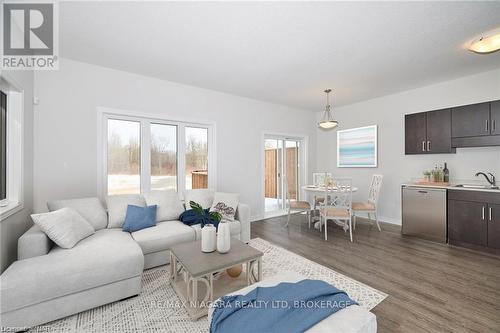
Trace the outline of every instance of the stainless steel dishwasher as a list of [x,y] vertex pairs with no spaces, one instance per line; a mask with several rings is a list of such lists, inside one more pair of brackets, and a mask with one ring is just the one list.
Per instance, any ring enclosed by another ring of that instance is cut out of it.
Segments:
[[410,235],[434,241],[447,243],[447,193],[446,189],[406,186],[402,186],[402,233],[405,235]]

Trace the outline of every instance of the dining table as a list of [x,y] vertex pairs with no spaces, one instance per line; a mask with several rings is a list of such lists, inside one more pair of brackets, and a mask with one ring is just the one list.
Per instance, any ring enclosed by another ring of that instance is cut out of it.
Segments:
[[[325,186],[317,185],[304,185],[300,187],[306,194],[306,199],[311,205],[311,207],[314,207],[312,211],[316,211],[316,198],[320,196],[325,194],[326,188]],[[333,187],[329,187],[329,192],[330,194],[334,194],[337,188]],[[351,187],[351,191],[354,193],[358,191],[358,188],[354,187]],[[314,224],[315,228],[319,228],[319,221]],[[336,221],[338,225],[342,224],[340,222]]]
[[[315,185],[304,185],[300,188],[304,191],[309,194],[313,194],[317,195],[319,193],[325,193],[326,189],[325,186]],[[353,193],[357,191],[359,189],[355,187],[351,187],[351,189]],[[335,192],[336,190],[336,188],[335,187],[331,187],[330,190],[331,192]]]
[[[311,205],[311,207],[316,207],[316,199],[320,194],[324,194],[326,190],[326,186],[316,185],[303,185],[300,189],[306,192],[306,201],[308,201]],[[336,189],[335,187],[330,187],[329,189],[329,193],[333,193],[337,190]],[[354,187],[351,187],[352,192],[354,193],[358,191],[358,188]],[[311,201],[311,197],[312,195],[312,199]]]

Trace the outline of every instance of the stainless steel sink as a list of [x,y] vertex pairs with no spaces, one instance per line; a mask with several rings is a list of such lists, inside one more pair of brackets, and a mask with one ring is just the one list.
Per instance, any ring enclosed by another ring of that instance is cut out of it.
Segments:
[[497,186],[486,185],[472,184],[457,184],[459,185],[455,185],[455,187],[469,188],[474,189],[482,189],[499,190],[500,188]]

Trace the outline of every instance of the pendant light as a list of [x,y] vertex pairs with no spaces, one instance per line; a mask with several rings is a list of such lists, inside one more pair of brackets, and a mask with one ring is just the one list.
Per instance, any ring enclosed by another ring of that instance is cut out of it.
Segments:
[[319,127],[323,129],[332,129],[338,126],[338,121],[334,120],[333,117],[329,100],[329,94],[331,91],[331,89],[327,89],[324,91],[326,94],[326,101],[327,101],[322,119],[321,120],[318,124]]
[[500,29],[495,32],[488,35],[483,36],[473,41],[469,47],[469,50],[476,53],[483,54],[492,53],[500,50]]

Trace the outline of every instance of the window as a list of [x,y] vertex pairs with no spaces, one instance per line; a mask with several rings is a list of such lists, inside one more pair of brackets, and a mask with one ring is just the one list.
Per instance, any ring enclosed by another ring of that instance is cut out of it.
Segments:
[[151,189],[156,190],[172,189],[177,190],[177,126],[161,124],[151,124]]
[[208,188],[208,130],[205,128],[185,127],[186,145],[185,163],[186,167],[186,189],[191,189]]
[[7,76],[2,74],[0,78],[0,218],[3,219],[15,213],[23,208],[23,204],[22,200],[23,196],[23,165],[22,161],[23,145],[23,102],[24,98],[22,89]]
[[0,168],[1,172],[0,177],[0,201],[6,200],[7,196],[7,186],[6,182],[7,178],[7,166],[6,162],[7,158],[7,95],[2,91],[0,91],[0,140],[1,144],[0,149]]
[[108,194],[115,194],[140,193],[140,123],[135,121],[127,121],[123,120],[109,119],[107,124],[108,128],[107,174]]
[[99,116],[103,119],[102,126],[103,130],[102,139],[107,140],[103,144],[103,193],[108,195],[141,193],[153,190],[161,190],[170,189],[179,191],[195,188],[209,188],[213,177],[214,168],[209,168],[212,158],[210,147],[212,142],[212,125],[204,124],[194,124],[168,120],[125,115],[109,109],[103,109]]

